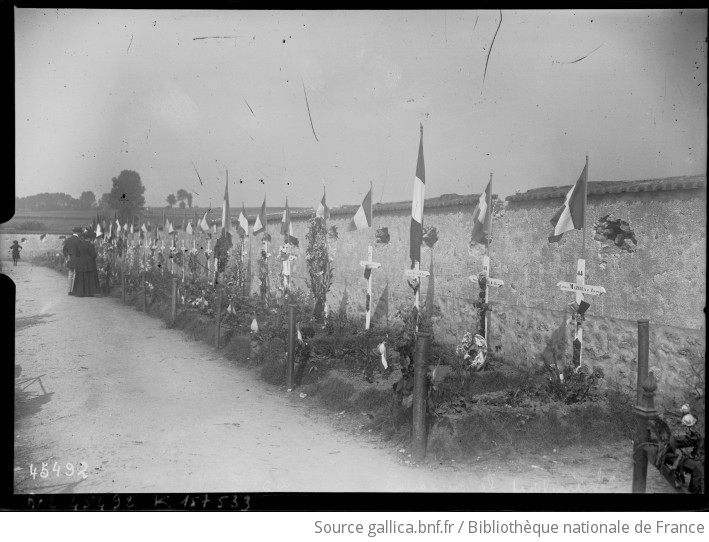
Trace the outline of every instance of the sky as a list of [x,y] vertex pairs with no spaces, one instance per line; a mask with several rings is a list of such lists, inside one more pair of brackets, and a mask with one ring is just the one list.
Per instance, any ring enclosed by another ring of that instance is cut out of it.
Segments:
[[423,130],[427,196],[481,193],[493,173],[493,192],[502,197],[532,188],[573,184],[589,155],[589,181],[634,180],[706,173],[707,151],[707,10],[299,11],[105,10],[15,8],[15,49],[16,195],[21,197],[41,192],[66,192],[76,197],[90,189],[100,198],[123,169],[138,171],[143,181],[147,205],[164,207],[167,195],[181,188],[193,191],[193,205],[221,206],[228,171],[230,206],[259,207],[265,196],[272,205],[317,206],[325,185],[329,206],[361,203],[372,181],[374,202],[411,200],[420,137]]

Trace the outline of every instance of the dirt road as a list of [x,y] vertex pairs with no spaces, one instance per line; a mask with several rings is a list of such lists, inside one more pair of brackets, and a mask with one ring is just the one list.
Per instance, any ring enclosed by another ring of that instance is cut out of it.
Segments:
[[[157,492],[452,492],[628,492],[631,486],[629,456],[620,451],[615,459],[601,458],[602,449],[568,451],[551,458],[533,457],[504,461],[487,458],[474,465],[407,466],[404,457],[373,439],[337,430],[321,412],[256,379],[248,369],[235,365],[204,344],[186,339],[179,331],[167,329],[164,323],[108,298],[74,298],[66,294],[66,277],[54,271],[23,262],[3,268],[17,286],[16,341],[15,492],[70,493]],[[647,491],[663,491],[668,489],[651,473]],[[29,465],[38,470],[33,478]]]

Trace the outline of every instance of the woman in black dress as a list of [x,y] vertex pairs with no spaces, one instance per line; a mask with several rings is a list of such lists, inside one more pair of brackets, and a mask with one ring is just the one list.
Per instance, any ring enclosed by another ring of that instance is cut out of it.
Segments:
[[76,266],[76,273],[73,291],[73,295],[77,297],[92,297],[99,292],[99,285],[97,268],[96,263],[96,252],[94,246],[89,240],[89,236],[85,234],[81,236],[81,241],[78,246],[79,257]]

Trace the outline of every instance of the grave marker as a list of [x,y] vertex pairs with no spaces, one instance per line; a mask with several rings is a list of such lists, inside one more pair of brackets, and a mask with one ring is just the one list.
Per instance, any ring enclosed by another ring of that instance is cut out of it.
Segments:
[[563,291],[575,292],[575,303],[570,304],[573,311],[572,317],[576,323],[576,328],[574,336],[572,362],[578,372],[582,363],[583,332],[582,323],[585,320],[584,315],[590,304],[584,301],[584,294],[593,295],[603,295],[607,291],[601,286],[595,286],[585,285],[585,259],[579,259],[577,266],[576,284],[561,281],[556,285]]
[[[489,291],[487,287],[491,287],[498,288],[504,285],[504,280],[489,277],[490,260],[489,255],[483,255],[483,272],[468,277],[473,283],[478,284],[483,280],[486,286],[484,302],[487,305],[489,301]],[[484,326],[484,336],[487,342],[488,336],[488,310],[485,315]],[[488,251],[489,249],[489,242],[488,244]]]
[[373,261],[373,248],[370,244],[368,247],[368,259],[365,261],[360,261],[360,266],[365,267],[365,276],[368,281],[366,304],[366,314],[365,329],[370,329],[372,296],[372,269],[377,269],[381,267],[381,263]]

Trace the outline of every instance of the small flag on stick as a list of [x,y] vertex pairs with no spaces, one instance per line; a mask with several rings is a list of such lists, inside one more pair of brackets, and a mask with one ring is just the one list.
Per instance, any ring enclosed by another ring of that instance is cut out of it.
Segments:
[[265,197],[260,211],[256,218],[256,220],[252,231],[253,235],[257,235],[265,231],[267,222],[266,213],[266,197]]
[[416,172],[413,190],[412,213],[410,232],[410,256],[413,268],[416,262],[420,262],[420,256],[422,240],[423,226],[424,201],[425,183],[425,173],[423,147],[423,127],[421,124],[421,133]]
[[558,242],[565,232],[575,229],[583,229],[585,213],[587,182],[587,164],[576,183],[567,193],[565,202],[559,209],[551,220],[551,224],[555,227],[552,235],[548,237],[549,242]]
[[372,223],[372,190],[371,187],[364,199],[363,202],[355,214],[348,226],[346,231],[352,231],[371,227]]
[[491,186],[492,180],[490,180],[484,192],[480,197],[477,205],[473,213],[473,228],[471,236],[471,240],[480,244],[485,244],[490,230],[492,202],[492,190]]
[[228,185],[228,177],[227,182],[225,186],[225,190],[223,203],[222,210],[222,235],[225,235],[225,233],[230,233],[231,223],[229,206]]
[[238,218],[237,229],[240,236],[244,236],[248,234],[248,219],[247,219],[243,202],[242,203],[242,210]]
[[292,235],[293,231],[288,203],[286,198],[285,208],[283,212],[282,224],[281,225],[281,234],[284,235],[286,242],[287,242],[293,245],[298,246],[299,242],[297,238]]
[[207,216],[209,211],[206,211],[200,223],[199,222],[200,228],[206,233],[210,232],[209,231],[209,225],[207,220]]
[[326,200],[325,187],[324,192],[320,203],[316,211],[316,216],[323,218],[327,221],[329,218],[329,208],[327,207]]

